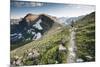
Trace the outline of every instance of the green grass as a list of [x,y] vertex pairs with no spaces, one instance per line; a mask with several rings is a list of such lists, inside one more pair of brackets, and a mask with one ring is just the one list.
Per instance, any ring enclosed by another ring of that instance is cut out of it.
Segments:
[[[77,44],[78,52],[77,51],[78,58],[81,58],[85,61],[95,61],[95,18],[94,13],[92,16],[91,14],[85,17],[85,18],[81,20],[76,22],[75,27],[77,28],[76,33],[76,40]],[[91,60],[87,60],[89,59],[85,57],[87,56],[91,56],[93,58]],[[83,20],[85,21],[82,21]]]
[[[19,56],[23,56],[26,50],[32,49],[33,48],[37,50],[38,52],[39,50],[40,56],[38,59],[38,64],[52,64],[56,63],[57,60],[59,64],[60,63],[65,63],[66,62],[67,54],[68,53],[63,52],[59,52],[58,49],[58,47],[60,43],[58,42],[60,42],[62,38],[66,41],[65,45],[66,43],[65,47],[67,48],[68,43],[69,31],[67,28],[62,28],[56,32],[55,30],[56,33],[52,34],[47,34],[49,33],[45,34],[45,36],[38,40],[30,42],[31,43],[25,44],[25,45],[15,49],[11,51],[11,58],[15,57],[13,56],[15,55]],[[27,64],[32,61],[28,60],[27,61],[25,64],[28,65],[32,65],[32,62],[31,64]]]

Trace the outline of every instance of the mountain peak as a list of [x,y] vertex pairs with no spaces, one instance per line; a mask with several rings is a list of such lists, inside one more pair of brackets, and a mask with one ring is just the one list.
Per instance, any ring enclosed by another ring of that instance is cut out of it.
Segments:
[[[17,33],[21,33],[24,39],[31,38],[35,39],[38,38],[38,33],[40,35],[41,34],[42,35],[46,32],[50,31],[52,29],[53,31],[56,27],[57,28],[61,26],[59,23],[55,23],[57,22],[53,19],[55,18],[51,16],[46,14],[41,14],[37,15],[37,14],[28,13],[20,22],[19,20],[19,24],[15,27],[13,24],[14,27],[11,28],[14,30],[11,30],[16,32],[12,33],[13,34]],[[29,37],[27,36],[25,35],[29,35]],[[12,38],[13,40],[13,37]]]
[[31,22],[38,18],[38,15],[29,13],[23,18],[28,22]]

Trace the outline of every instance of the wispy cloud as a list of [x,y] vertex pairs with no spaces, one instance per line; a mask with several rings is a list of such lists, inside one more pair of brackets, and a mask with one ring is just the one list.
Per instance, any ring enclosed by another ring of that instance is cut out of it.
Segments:
[[51,3],[41,2],[27,1],[28,2],[24,1],[14,1],[12,2],[11,3],[11,17],[22,17],[28,13],[39,14],[43,13],[58,17],[67,17],[65,16],[70,17],[74,17],[88,14],[94,11],[95,11],[95,5],[88,5],[74,4],[65,4],[61,3],[63,4],[57,3]]
[[40,2],[36,2],[28,1],[29,2],[22,1],[18,2],[20,1],[15,1],[11,3],[11,6],[20,7],[30,7],[43,6],[45,4]]

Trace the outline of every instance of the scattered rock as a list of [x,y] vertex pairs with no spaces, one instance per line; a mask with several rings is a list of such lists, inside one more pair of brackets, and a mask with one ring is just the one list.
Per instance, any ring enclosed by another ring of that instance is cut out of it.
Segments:
[[90,60],[94,57],[89,56],[84,56],[89,60]]
[[14,59],[12,62],[12,66],[19,66],[23,65],[22,58],[23,57],[20,57],[16,55],[15,54]]
[[59,51],[66,51],[66,48],[64,46],[60,45],[59,46]]
[[80,58],[75,61],[78,63],[84,62],[84,60]]

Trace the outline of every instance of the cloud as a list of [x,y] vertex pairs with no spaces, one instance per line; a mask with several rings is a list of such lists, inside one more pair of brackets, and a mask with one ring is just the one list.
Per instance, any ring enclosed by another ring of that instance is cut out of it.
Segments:
[[29,2],[30,6],[36,7],[37,6],[43,6],[44,4],[45,3],[35,2],[30,2],[30,4]]
[[11,4],[11,6],[18,7],[30,7],[43,6],[44,4],[45,3],[38,2],[26,1],[12,1]]

